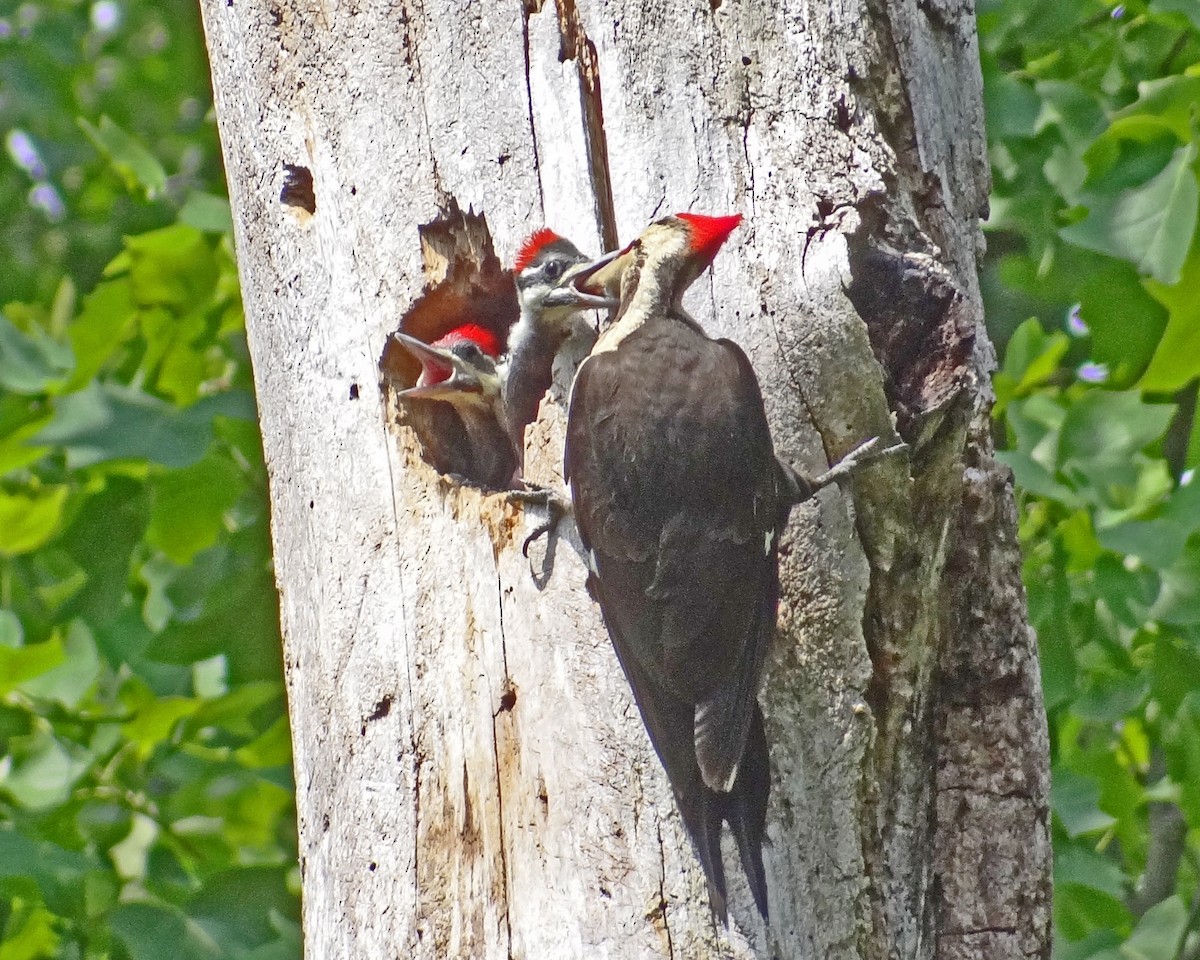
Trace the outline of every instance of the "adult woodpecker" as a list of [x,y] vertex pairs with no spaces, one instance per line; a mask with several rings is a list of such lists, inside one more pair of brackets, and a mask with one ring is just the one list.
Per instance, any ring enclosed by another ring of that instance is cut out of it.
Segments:
[[565,464],[578,530],[587,555],[592,589],[653,744],[667,772],[684,823],[697,848],[715,914],[726,921],[726,885],[719,841],[724,821],[730,824],[757,909],[767,917],[767,888],[761,851],[770,783],[769,755],[757,695],[764,659],[775,630],[779,592],[777,545],[792,506],[850,471],[874,445],[872,440],[815,482],[804,479],[776,458],[758,382],[746,354],[730,340],[709,338],[680,304],[685,290],[706,269],[741,217],[709,217],[684,213],[657,221],[629,246],[577,272],[568,285],[588,295],[619,294],[618,312],[578,371],[569,406]]
[[589,581],[654,746],[668,774],[680,812],[706,872],[712,909],[726,921],[726,887],[719,841],[724,821],[730,824],[758,911],[767,916],[767,892],[761,849],[770,783],[767,747],[756,696],[763,661],[775,624],[778,599],[777,540],[784,497],[758,384],[745,354],[731,341],[710,339],[681,306],[682,294],[709,264],[740,218],[679,215],[656,222],[606,266],[581,273],[570,286],[621,294],[618,312],[576,374],[569,408],[565,463],[578,528],[590,565]]
[[566,343],[574,338],[581,342],[585,354],[595,335],[581,317],[581,311],[590,306],[608,306],[608,298],[593,297],[564,283],[578,269],[591,262],[573,243],[544,227],[535,232],[524,242],[515,259],[513,271],[520,312],[518,321],[511,328],[508,339],[509,356],[505,373],[504,402],[507,427],[523,463],[524,429],[536,418],[540,401],[552,384],[554,361]]
[[404,402],[439,401],[438,407],[448,406],[448,416],[441,411],[429,429],[423,432],[422,441],[429,459],[440,472],[458,475],[491,489],[510,489],[518,470],[518,458],[504,422],[501,378],[495,360],[499,350],[499,340],[493,332],[476,324],[466,324],[455,328],[431,345],[399,331],[392,336],[421,363],[422,371],[415,385],[398,393]]

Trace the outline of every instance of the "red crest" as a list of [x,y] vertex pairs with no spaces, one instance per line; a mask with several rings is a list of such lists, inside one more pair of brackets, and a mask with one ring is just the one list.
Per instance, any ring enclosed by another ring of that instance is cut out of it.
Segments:
[[519,273],[529,266],[543,248],[561,239],[559,235],[547,228],[542,228],[531,235],[524,243],[517,254],[514,264],[514,272]]
[[743,217],[739,214],[724,216],[711,216],[689,213],[678,213],[677,217],[688,225],[690,230],[690,244],[692,251],[708,260],[712,259],[733,230],[740,224]]
[[435,342],[432,346],[447,348],[462,340],[469,340],[474,342],[489,356],[493,358],[498,357],[500,350],[500,341],[496,333],[480,325],[471,323],[456,327]]

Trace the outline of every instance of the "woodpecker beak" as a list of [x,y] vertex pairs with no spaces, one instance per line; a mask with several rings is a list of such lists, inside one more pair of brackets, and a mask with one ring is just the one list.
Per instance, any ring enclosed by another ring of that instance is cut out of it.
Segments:
[[619,298],[621,279],[626,266],[625,256],[633,248],[629,246],[608,253],[588,263],[582,265],[573,272],[567,275],[567,285],[578,298],[592,302],[598,309],[611,309],[620,306]]
[[596,260],[577,265],[568,271],[546,297],[545,306],[573,309],[610,309],[618,306],[618,300],[605,295],[605,291],[598,291],[583,288],[578,281],[587,277],[600,264],[607,262],[614,254],[609,254]]
[[[482,393],[484,388],[479,371],[449,350],[433,346],[408,335],[398,332],[393,334],[394,338],[422,364],[422,373],[416,385],[399,392],[398,396],[407,399],[448,399],[452,395],[466,393]],[[434,375],[439,377],[438,382],[430,382]]]

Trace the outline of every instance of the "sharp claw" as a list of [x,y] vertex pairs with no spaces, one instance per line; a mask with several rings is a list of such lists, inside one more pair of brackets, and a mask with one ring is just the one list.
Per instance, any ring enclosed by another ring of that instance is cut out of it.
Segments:
[[531,544],[555,529],[570,509],[570,504],[559,493],[549,488],[537,488],[523,491],[510,491],[510,497],[517,502],[540,506],[547,510],[548,518],[538,525],[525,539],[522,545],[522,555],[528,559]]
[[880,450],[876,449],[881,442],[881,438],[877,436],[864,441],[852,450],[835,465],[824,473],[815,478],[808,478],[795,472],[793,468],[786,468],[795,489],[795,502],[799,503],[807,500],[820,490],[848,477],[856,471],[877,461],[907,451],[909,446],[902,442]]
[[881,450],[876,450],[882,439],[876,435],[852,450],[836,465],[812,482],[816,490],[849,476],[855,471],[879,460],[903,452],[909,448],[903,443],[896,444]]

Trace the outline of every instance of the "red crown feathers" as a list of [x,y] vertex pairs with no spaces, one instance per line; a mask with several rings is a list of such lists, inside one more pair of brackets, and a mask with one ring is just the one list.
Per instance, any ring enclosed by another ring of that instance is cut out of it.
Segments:
[[496,333],[477,324],[470,323],[456,327],[444,335],[431,345],[438,347],[448,348],[463,340],[469,340],[475,343],[488,355],[493,358],[498,357],[500,350],[500,341]]
[[513,269],[515,273],[519,273],[529,266],[542,249],[563,238],[548,228],[542,228],[534,233],[524,242],[516,257]]
[[[500,342],[498,336],[490,330],[474,323],[467,323],[454,328],[434,342],[429,346],[449,350],[456,344],[466,340],[474,342],[487,354],[493,358],[498,356],[500,349]],[[451,370],[422,357],[421,361],[422,371],[420,385],[425,386],[441,383],[451,377]]]
[[724,216],[711,216],[689,213],[678,213],[677,217],[690,227],[690,245],[693,252],[711,261],[732,231],[740,224],[743,217],[739,214]]

